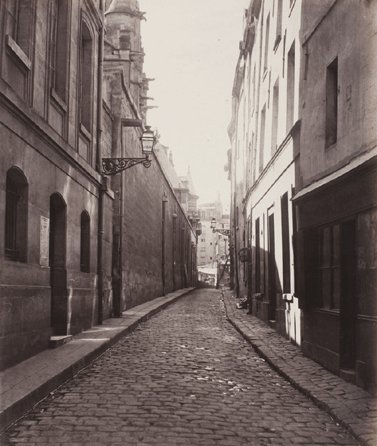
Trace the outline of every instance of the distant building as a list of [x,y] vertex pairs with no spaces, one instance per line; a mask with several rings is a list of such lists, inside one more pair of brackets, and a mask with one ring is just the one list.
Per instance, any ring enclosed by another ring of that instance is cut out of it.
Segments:
[[214,202],[198,205],[198,212],[200,219],[202,232],[198,239],[198,266],[210,265],[210,264],[214,265],[218,262],[225,259],[229,252],[228,242],[228,237],[212,231],[211,224],[212,218],[216,219],[218,229],[229,229],[229,215],[224,215],[221,201],[219,199]]
[[377,287],[376,240],[377,229],[376,134],[376,71],[377,37],[373,20],[377,12],[376,2],[292,1],[270,1],[252,0],[244,16],[244,28],[233,85],[232,119],[228,128],[232,147],[226,169],[230,174],[232,193],[231,214],[232,280],[240,297],[248,297],[252,313],[301,347],[304,353],[335,373],[375,394],[377,387],[377,322],[376,291]]

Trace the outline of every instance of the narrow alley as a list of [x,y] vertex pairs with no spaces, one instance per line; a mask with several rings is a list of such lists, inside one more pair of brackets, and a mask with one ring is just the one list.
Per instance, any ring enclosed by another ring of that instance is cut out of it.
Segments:
[[226,319],[224,306],[219,291],[212,289],[202,289],[191,293],[139,326],[137,330],[124,338],[71,380],[59,388],[5,432],[0,439],[2,446],[14,444],[70,446],[89,445],[202,445],[305,445],[357,445],[356,441],[328,416],[269,367]]

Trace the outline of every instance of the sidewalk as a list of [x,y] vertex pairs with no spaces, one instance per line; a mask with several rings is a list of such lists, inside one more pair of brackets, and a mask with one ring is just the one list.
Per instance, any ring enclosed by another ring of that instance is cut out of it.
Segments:
[[69,342],[55,349],[46,350],[30,358],[15,366],[0,372],[0,432],[10,425],[42,399],[64,382],[72,378],[81,370],[86,367],[94,360],[117,342],[125,335],[135,330],[138,325],[183,296],[191,292],[195,288],[186,288],[155,299],[124,312],[121,318],[106,319],[102,325],[96,326],[76,336]]
[[228,289],[223,289],[222,293],[228,319],[261,356],[270,365],[296,388],[303,393],[325,411],[338,423],[347,429],[362,445],[377,446],[377,399],[372,397],[369,393],[329,372],[312,360],[304,356],[300,348],[296,346],[254,316],[247,314],[247,310],[241,310],[236,308],[237,299],[234,292]]

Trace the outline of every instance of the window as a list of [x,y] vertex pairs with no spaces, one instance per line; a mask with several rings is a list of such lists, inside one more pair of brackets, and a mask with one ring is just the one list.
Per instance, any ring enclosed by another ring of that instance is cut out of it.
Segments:
[[333,226],[324,228],[319,231],[319,288],[320,292],[319,301],[319,307],[326,309],[340,309],[340,303],[341,266],[340,261],[340,225],[335,225]]
[[287,132],[289,132],[293,125],[294,119],[294,112],[295,90],[295,43],[294,41],[288,53],[287,70],[287,120],[286,124],[287,128]]
[[276,37],[274,47],[274,49],[276,49],[282,37],[282,16],[283,0],[277,0],[277,13],[276,32]]
[[325,139],[326,149],[337,142],[337,120],[338,98],[338,57],[327,67],[326,78],[326,120]]
[[264,72],[267,71],[268,67],[268,58],[269,44],[269,40],[270,22],[270,16],[268,15],[266,22],[266,31],[265,38],[264,57]]
[[32,20],[30,20],[32,15],[31,0],[12,0],[8,2],[6,32],[18,45],[27,56],[30,58],[32,38]]
[[290,274],[290,252],[289,239],[290,241],[289,232],[289,225],[288,202],[288,195],[286,192],[281,198],[281,217],[282,239],[283,268],[283,293],[291,293]]
[[82,25],[81,40],[80,63],[80,103],[81,109],[80,111],[81,123],[90,134],[91,130],[92,108],[92,51],[93,53],[92,44],[92,38],[88,27],[83,20]]
[[90,219],[89,215],[85,210],[81,214],[80,229],[81,227],[80,236],[80,271],[85,272],[90,272]]
[[264,105],[261,115],[260,139],[259,152],[259,173],[263,171],[264,163],[264,153],[265,137],[265,133],[266,113],[266,105]]
[[253,91],[252,104],[252,108],[254,112],[255,109],[256,97],[256,67],[254,64],[253,77],[253,81],[252,79],[253,87]]
[[66,102],[66,88],[68,59],[68,43],[67,39],[68,35],[67,28],[68,12],[67,8],[69,3],[65,0],[55,0],[52,2],[51,17],[51,43],[50,47],[51,55],[50,66],[51,74],[51,88]]
[[273,155],[277,149],[278,129],[279,106],[279,80],[278,78],[273,88],[273,97],[272,118],[271,141],[271,155]]
[[22,171],[17,168],[12,168],[8,170],[6,177],[6,197],[5,220],[5,259],[22,262],[27,262],[27,239],[28,193],[28,184]]

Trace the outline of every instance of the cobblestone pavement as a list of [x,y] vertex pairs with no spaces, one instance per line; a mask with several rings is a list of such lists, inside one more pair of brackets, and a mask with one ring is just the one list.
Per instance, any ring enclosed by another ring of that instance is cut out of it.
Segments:
[[342,379],[326,370],[322,366],[305,356],[299,346],[293,344],[254,316],[249,315],[246,309],[242,310],[237,309],[236,305],[239,301],[233,290],[223,288],[222,293],[228,319],[250,343],[258,353],[264,359],[296,388],[306,395],[357,438],[363,446],[377,446],[377,399],[361,388]]
[[356,441],[351,437],[327,415],[281,377],[263,360],[226,319],[221,294],[215,290],[197,290],[159,313],[123,339],[70,381],[59,388],[4,433],[0,440],[2,446],[14,444],[70,446],[129,445],[255,445],[357,445]]

